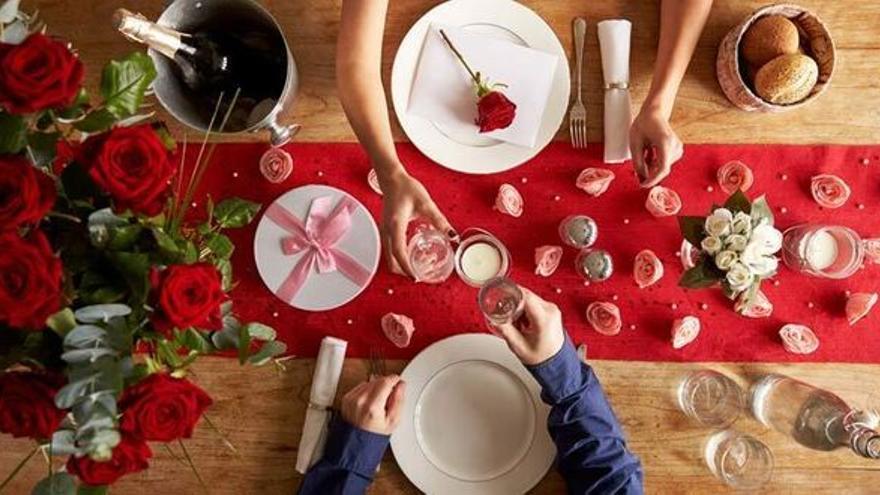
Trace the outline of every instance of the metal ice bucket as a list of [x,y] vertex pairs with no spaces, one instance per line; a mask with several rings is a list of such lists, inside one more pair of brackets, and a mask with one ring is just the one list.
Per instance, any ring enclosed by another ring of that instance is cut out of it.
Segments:
[[[174,0],[160,16],[157,23],[175,30],[187,32],[196,30],[208,19],[220,13],[226,18],[230,17],[247,20],[278,34],[283,41],[287,54],[286,81],[282,92],[272,108],[259,121],[251,123],[244,129],[222,134],[234,134],[266,130],[270,131],[270,141],[273,146],[279,146],[291,140],[301,127],[297,124],[289,125],[279,125],[278,118],[284,108],[292,102],[298,87],[298,75],[296,65],[286,38],[275,18],[264,8],[253,0]],[[177,120],[194,129],[204,132],[208,129],[209,120],[195,108],[196,103],[190,100],[187,96],[182,83],[175,74],[172,61],[151,49],[149,53],[157,69],[157,77],[154,83],[154,90],[157,98],[163,107]]]

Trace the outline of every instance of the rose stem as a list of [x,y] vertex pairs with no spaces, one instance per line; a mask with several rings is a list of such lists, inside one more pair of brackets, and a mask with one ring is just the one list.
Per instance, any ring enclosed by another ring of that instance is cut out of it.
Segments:
[[451,50],[456,56],[466,69],[474,82],[479,85],[480,81],[479,79],[470,67],[460,52],[456,48],[448,37],[443,29],[441,29],[440,33],[446,43]]

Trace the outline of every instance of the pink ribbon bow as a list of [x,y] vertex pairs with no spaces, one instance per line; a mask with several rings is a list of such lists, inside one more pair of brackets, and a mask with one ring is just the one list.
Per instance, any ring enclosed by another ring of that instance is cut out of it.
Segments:
[[333,210],[330,196],[315,198],[312,202],[304,225],[301,220],[277,203],[272,204],[266,211],[268,218],[292,235],[281,238],[281,248],[285,256],[307,251],[275,292],[278,297],[288,302],[294,299],[312,272],[312,268],[316,265],[318,273],[324,274],[338,271],[358,286],[367,285],[373,273],[350,256],[334,246],[347,234],[351,226],[351,215],[358,205],[348,196],[343,196]]

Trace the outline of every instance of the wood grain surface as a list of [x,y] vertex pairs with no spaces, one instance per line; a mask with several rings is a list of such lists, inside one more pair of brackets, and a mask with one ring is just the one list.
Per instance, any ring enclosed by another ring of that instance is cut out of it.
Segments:
[[[718,42],[732,26],[765,1],[717,1],[683,86],[673,116],[673,124],[685,142],[868,143],[880,142],[880,23],[880,2],[806,0],[799,2],[817,13],[831,29],[838,48],[838,65],[830,90],[808,107],[783,115],[748,114],[728,104],[715,79],[714,64]],[[235,453],[224,446],[221,437],[204,423],[187,445],[212,494],[293,494],[301,479],[293,468],[314,362],[306,358],[286,361],[287,370],[240,368],[232,359],[205,359],[194,368],[195,378],[217,401],[208,415],[236,447]],[[593,363],[630,439],[631,448],[643,459],[648,493],[720,493],[725,489],[708,471],[701,457],[702,444],[710,431],[692,424],[678,412],[671,395],[681,376],[704,365],[695,364],[598,361]],[[264,4],[280,19],[293,47],[302,78],[299,96],[284,120],[305,125],[299,139],[311,141],[353,141],[336,95],[334,72],[335,41],[338,34],[340,0],[263,0]],[[632,85],[636,105],[647,91],[655,55],[658,9],[655,1],[524,0],[550,23],[570,52],[570,22],[575,15],[588,19],[586,86],[590,140],[601,140],[601,94],[595,22],[605,18],[623,16],[633,20]],[[863,460],[845,450],[829,453],[809,451],[774,431],[767,431],[746,415],[735,426],[768,442],[776,457],[776,472],[769,493],[877,493],[880,487],[880,463]],[[121,5],[155,18],[165,2],[124,0],[24,0],[24,9],[38,8],[53,33],[73,40],[87,67],[92,88],[105,61],[136,48],[111,29],[110,14]],[[728,364],[706,365],[743,378],[771,370],[783,372],[837,392],[857,407],[866,405],[871,391],[880,389],[880,367],[865,365],[837,364]],[[204,493],[188,467],[179,460],[180,448],[174,444],[171,453],[157,443],[151,469],[120,481],[113,493]],[[384,49],[386,81],[398,43],[412,22],[438,2],[426,0],[392,0]],[[418,493],[397,468],[389,452],[370,493],[377,494]],[[10,471],[33,446],[0,436],[0,478]],[[5,492],[24,495],[46,471],[46,463],[35,456]],[[351,359],[346,365],[342,391],[365,376],[365,363]],[[560,477],[552,471],[532,493],[553,494],[565,491]],[[239,136],[231,139],[258,140],[265,136]],[[401,370],[404,362],[394,362],[388,367]],[[568,140],[566,129],[557,138]],[[395,126],[397,138],[404,138]]]

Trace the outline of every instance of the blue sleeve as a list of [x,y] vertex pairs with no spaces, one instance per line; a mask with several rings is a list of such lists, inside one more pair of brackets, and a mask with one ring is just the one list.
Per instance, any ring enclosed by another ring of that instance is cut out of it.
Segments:
[[307,472],[299,489],[301,495],[357,495],[364,494],[371,481],[389,443],[389,436],[372,433],[358,428],[335,416],[329,426],[327,441],[323,457]]
[[557,447],[557,466],[565,480],[570,494],[643,494],[643,472],[639,459],[628,451],[623,432],[591,367],[581,362],[570,340],[566,337],[566,342],[556,355],[543,363],[528,368],[542,387],[542,400],[551,406],[548,424],[550,434]]

